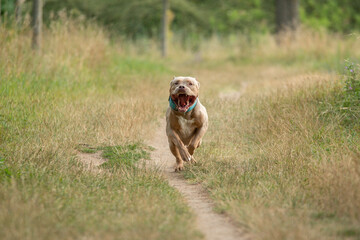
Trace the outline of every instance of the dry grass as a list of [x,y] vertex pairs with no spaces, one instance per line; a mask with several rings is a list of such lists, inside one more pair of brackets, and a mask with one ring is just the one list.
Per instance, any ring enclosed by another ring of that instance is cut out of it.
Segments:
[[295,36],[283,36],[281,45],[277,45],[274,37],[262,36],[249,43],[241,39],[228,42],[215,38],[202,45],[203,62],[191,61],[182,65],[186,72],[197,77],[202,85],[201,99],[207,108],[210,118],[210,126],[203,146],[197,153],[198,165],[187,169],[185,176],[206,186],[217,203],[218,210],[229,214],[250,231],[255,239],[357,239],[360,235],[359,200],[360,193],[359,136],[358,127],[349,129],[341,123],[341,114],[324,114],[337,108],[336,103],[343,88],[342,77],[332,72],[343,71],[344,59],[356,59],[360,56],[359,47],[360,42],[356,35],[341,36],[302,30],[302,34]]
[[[174,37],[169,47],[169,56],[172,61],[184,63],[184,65],[191,68],[191,73],[194,73],[194,64],[202,66],[206,68],[221,68],[228,63],[239,65],[253,65],[260,66],[264,65],[281,66],[296,66],[303,69],[312,70],[324,69],[328,71],[335,71],[342,70],[343,60],[350,57],[356,59],[360,54],[360,45],[357,34],[346,35],[334,34],[330,34],[326,32],[320,32],[304,28],[299,30],[296,34],[285,34],[279,37],[269,34],[255,34],[251,35],[243,34],[235,34],[227,37],[217,36],[202,39],[196,48],[182,44],[181,40],[181,36]],[[141,49],[149,49],[142,52],[154,55],[154,42],[145,41]],[[190,43],[199,41],[188,39]]]
[[355,35],[347,36],[332,35],[322,32],[315,32],[304,29],[297,36],[284,35],[279,46],[273,36],[255,36],[251,39],[241,36],[225,39],[215,37],[202,43],[197,51],[183,51],[181,47],[174,47],[171,52],[170,63],[176,69],[181,69],[183,75],[195,75],[201,83],[201,98],[209,112],[211,127],[205,138],[205,143],[198,153],[199,164],[185,172],[185,176],[203,183],[209,190],[217,203],[218,210],[227,212],[239,222],[247,227],[256,239],[321,239],[356,238],[360,237],[359,226],[359,149],[356,144],[359,140],[359,132],[345,130],[340,121],[341,116],[335,114],[327,118],[322,114],[328,104],[333,104],[341,90],[341,77],[333,73],[343,69],[344,59],[355,59],[360,56],[359,47],[360,42]]
[[197,239],[201,237],[192,224],[193,217],[177,192],[168,186],[162,177],[156,172],[138,170],[119,165],[94,174],[90,172],[76,160],[77,145],[85,143],[95,147],[121,145],[141,142],[146,138],[151,137],[156,121],[166,107],[166,93],[155,93],[157,88],[165,88],[168,84],[169,70],[161,61],[127,56],[110,44],[104,32],[95,26],[63,17],[59,22],[55,22],[44,32],[43,47],[40,53],[33,52],[29,47],[30,34],[27,28],[16,30],[0,27],[0,160],[0,202],[0,239],[115,239]]
[[[188,169],[184,175],[194,180],[202,182],[207,187],[218,204],[218,210],[227,212],[241,223],[246,226],[256,239],[302,239],[357,238],[359,234],[360,171],[359,158],[359,133],[346,129],[341,124],[339,114],[326,117],[322,114],[327,104],[333,103],[339,93],[342,86],[338,76],[319,72],[315,73],[299,74],[299,68],[284,68],[279,71],[263,66],[257,68],[259,72],[252,72],[247,65],[228,72],[238,72],[237,77],[227,78],[223,81],[236,86],[241,93],[241,86],[247,86],[240,97],[224,99],[212,97],[229,90],[218,85],[214,91],[207,90],[204,103],[207,107],[211,121],[204,146],[198,153],[199,165]],[[208,77],[202,86],[218,81],[218,73],[207,70],[202,73]]]
[[95,175],[75,161],[77,145],[84,143],[93,146],[125,145],[129,143],[137,143],[151,136],[157,119],[162,116],[167,105],[168,82],[171,75],[195,75],[201,83],[201,100],[208,109],[211,125],[202,148],[197,152],[199,164],[187,170],[185,175],[204,184],[209,190],[216,201],[218,210],[226,212],[240,223],[244,224],[256,239],[304,239],[359,238],[360,193],[358,132],[352,132],[342,126],[337,115],[326,116],[321,114],[326,103],[331,103],[341,89],[338,77],[329,73],[342,67],[341,63],[344,58],[359,58],[359,41],[354,37],[343,37],[303,30],[296,38],[285,36],[280,47],[273,36],[233,36],[226,39],[215,37],[202,43],[195,52],[191,47],[185,50],[176,37],[168,60],[159,60],[155,41],[143,39],[136,43],[126,42],[110,44],[105,33],[96,26],[62,16],[58,22],[54,22],[44,35],[44,45],[41,54],[30,51],[30,34],[27,28],[16,30],[0,28],[0,158],[6,161],[0,163],[0,237],[6,239],[43,239],[56,238],[115,239],[192,239],[201,238],[192,225],[193,216],[174,190],[169,187],[157,173],[124,168],[107,169]]

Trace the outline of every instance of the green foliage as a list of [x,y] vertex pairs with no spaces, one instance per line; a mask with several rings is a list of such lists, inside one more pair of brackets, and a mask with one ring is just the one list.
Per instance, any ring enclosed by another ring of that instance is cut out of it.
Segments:
[[334,0],[330,1],[324,0],[302,0],[300,3],[301,7],[300,16],[302,23],[306,25],[316,29],[323,28],[333,31],[338,32],[351,32],[355,30],[358,31],[360,30],[360,1],[344,0]]
[[255,1],[209,1],[208,10],[211,11],[209,17],[209,21],[214,32],[226,33],[227,34],[231,33],[235,31],[248,32],[263,32],[268,31],[273,29],[274,21],[274,14],[275,10],[274,1],[257,0]]
[[[169,0],[171,12],[175,15],[171,25],[171,30],[182,34],[186,37],[195,38],[191,35],[208,35],[216,33],[226,35],[236,32],[250,33],[255,32],[273,32],[275,28],[275,0],[258,0],[254,1],[250,0],[241,1],[235,0],[222,1],[210,0]],[[54,14],[64,9],[73,16],[85,15],[88,19],[93,19],[106,26],[114,33],[124,35],[131,38],[150,37],[160,37],[162,10],[162,1],[156,0],[135,0],[131,1],[121,0],[105,0],[101,1],[93,0],[84,1],[80,0],[46,0],[44,7],[44,16],[47,21],[53,18]],[[329,1],[325,0],[302,0],[300,4],[299,12],[301,22],[305,25],[317,29],[326,29],[337,32],[350,32],[360,30],[360,1],[342,0]],[[2,7],[2,12],[12,16],[15,8],[15,0],[3,0]],[[31,7],[27,7],[28,12]]]
[[[275,28],[275,1],[258,0],[254,1],[247,0],[243,1],[231,0],[227,1],[201,0],[192,1],[188,0],[169,0],[171,12],[175,15],[171,25],[171,29],[176,32],[180,32],[186,37],[195,38],[191,35],[207,35],[217,33],[226,35],[236,32],[242,32],[246,33],[257,32],[272,32]],[[157,0],[135,0],[131,1],[121,0],[106,0],[102,1],[90,0],[86,1],[76,0],[67,0],[63,1],[49,0],[46,2],[44,14],[49,18],[51,12],[56,12],[62,9],[67,9],[68,12],[75,15],[83,14],[89,18],[95,19],[106,26],[113,31],[132,38],[136,38],[145,36],[150,37],[159,37],[161,24],[162,12],[162,2]],[[358,13],[360,10],[360,2],[347,0],[345,2],[340,0],[326,1],[305,0],[300,2],[300,18],[302,23],[307,26],[317,29],[322,28],[340,32],[348,32],[360,30],[360,18]]]
[[345,84],[342,96],[341,103],[341,109],[343,113],[343,118],[344,122],[348,125],[357,125],[360,119],[360,65],[349,61],[348,60],[345,68],[346,74]]
[[15,10],[15,6],[16,0],[2,0],[1,3],[1,10],[0,8],[1,14],[6,13],[11,13]]
[[349,98],[351,98],[359,102],[360,98],[360,64],[354,64],[354,63],[347,60],[345,69],[346,71],[345,91]]
[[328,121],[332,119],[339,119],[342,125],[349,129],[353,130],[354,133],[360,129],[358,125],[360,118],[360,68],[359,64],[354,63],[347,60],[345,65],[345,80],[342,88],[335,91],[326,101],[322,101],[320,107],[322,110],[322,116],[326,118]]

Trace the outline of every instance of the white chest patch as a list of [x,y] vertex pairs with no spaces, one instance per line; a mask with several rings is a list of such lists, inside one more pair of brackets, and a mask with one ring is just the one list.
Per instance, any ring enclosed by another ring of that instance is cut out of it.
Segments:
[[196,127],[194,125],[195,120],[194,119],[190,120],[188,120],[180,116],[178,116],[179,124],[181,129],[180,130],[181,135],[184,135],[182,136],[187,137],[191,135],[194,131]]

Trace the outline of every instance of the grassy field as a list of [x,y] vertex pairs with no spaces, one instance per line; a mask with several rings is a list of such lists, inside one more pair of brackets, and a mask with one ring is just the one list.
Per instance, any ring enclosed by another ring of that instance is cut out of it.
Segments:
[[[328,69],[339,69],[343,72],[345,61],[336,61],[336,55],[355,59],[359,57],[359,53],[354,46],[359,46],[359,40],[352,43],[337,39],[331,41],[328,35],[323,41],[312,41],[313,47],[309,49],[303,46],[304,40],[290,44],[289,49],[295,47],[296,51],[277,51],[276,47],[269,49],[269,55],[255,55],[250,57],[250,63],[224,64],[195,72],[197,76],[203,76],[202,84],[205,88],[202,98],[210,117],[210,124],[204,145],[196,154],[200,162],[195,166],[189,166],[184,174],[191,181],[201,182],[209,191],[216,202],[218,211],[227,213],[252,234],[254,239],[360,239],[360,233],[360,111],[360,92],[359,75],[353,74],[347,65],[346,77]],[[337,44],[340,50],[336,53],[326,50],[325,46]],[[354,79],[352,87],[348,84],[350,79]],[[360,71],[354,63],[355,72]]]
[[[133,164],[140,158],[149,158],[149,149],[140,142],[151,135],[158,119],[166,107],[167,92],[156,92],[157,88],[168,86],[168,78],[172,73],[169,68],[159,61],[148,58],[132,57],[123,53],[120,47],[111,45],[101,29],[71,21],[67,21],[60,23],[55,23],[45,33],[42,52],[36,53],[29,49],[30,32],[12,30],[1,28],[0,49],[0,147],[1,151],[0,174],[0,239],[201,239],[192,222],[193,216],[179,194],[167,184],[158,172],[138,170]],[[94,147],[104,149],[104,157],[110,158],[99,173],[90,171],[77,160],[77,150],[81,144],[87,144]]]
[[[235,36],[224,39],[214,37],[205,41],[195,53],[175,40],[168,59],[160,59],[153,41],[140,39],[137,43],[110,41],[102,30],[94,26],[71,20],[64,19],[52,24],[45,32],[42,52],[36,53],[30,50],[30,31],[0,28],[0,217],[0,239],[49,239],[53,238],[76,239],[202,239],[192,222],[194,217],[178,193],[167,184],[158,172],[138,169],[134,164],[139,159],[148,158],[150,149],[144,145],[144,139],[151,139],[158,119],[163,116],[167,106],[168,84],[173,75],[194,75],[201,83],[201,100],[209,111],[210,126],[203,145],[196,154],[198,164],[187,168],[184,174],[190,181],[200,182],[208,189],[216,203],[218,211],[227,213],[248,230],[255,239],[340,239],[360,237],[360,194],[359,103],[354,94],[344,90],[344,78],[336,73],[344,69],[344,58],[358,59],[360,55],[360,41],[352,36],[343,37],[305,30],[299,37],[284,36],[280,48],[272,36],[258,36],[250,43],[246,37]],[[82,143],[104,151],[104,156],[110,160],[100,168],[104,171],[93,173],[80,163],[76,155]]]

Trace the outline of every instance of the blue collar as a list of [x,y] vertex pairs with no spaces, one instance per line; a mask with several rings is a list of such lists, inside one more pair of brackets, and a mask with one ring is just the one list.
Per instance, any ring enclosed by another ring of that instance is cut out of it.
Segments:
[[[173,110],[178,111],[176,104],[174,103],[170,96],[169,97],[169,105]],[[195,102],[193,104],[185,113],[189,112],[194,109],[197,104],[198,100],[198,98],[196,98]]]

